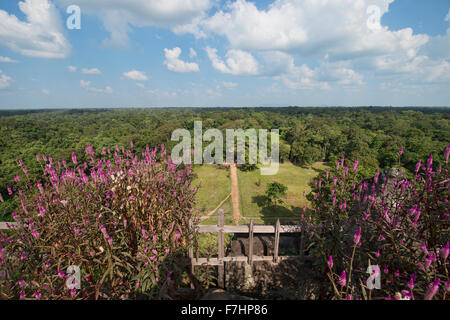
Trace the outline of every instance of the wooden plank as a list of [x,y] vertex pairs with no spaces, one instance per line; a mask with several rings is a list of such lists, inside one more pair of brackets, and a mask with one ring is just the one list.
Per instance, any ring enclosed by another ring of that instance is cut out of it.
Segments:
[[[223,233],[248,233],[248,225],[232,226],[227,226],[229,225],[223,227]],[[254,233],[261,234],[259,233],[266,234],[271,234],[275,233],[275,226],[271,225],[254,225]],[[301,233],[301,226],[295,225],[280,225],[280,233]],[[220,227],[212,225],[199,225],[197,229],[199,233],[214,233],[219,232]]]
[[218,268],[218,284],[219,288],[224,288],[224,264],[223,260],[225,255],[224,250],[224,233],[223,229],[224,225],[224,211],[221,209],[219,210],[218,223],[219,230],[218,235],[218,258],[220,263],[221,263]]
[[0,222],[0,230],[7,230],[12,229],[17,226],[17,223],[13,222]]
[[251,267],[253,263],[253,254],[254,230],[254,224],[253,219],[252,219],[249,226],[249,255],[248,260]]
[[276,223],[275,230],[275,235],[274,252],[274,262],[277,263],[278,263],[279,246],[280,238],[280,222],[278,218]]
[[[194,259],[191,260],[191,263],[197,266],[204,265],[218,266],[223,264],[223,262],[248,262],[248,258],[247,256],[243,256],[231,257],[228,256],[223,258],[221,262],[220,262],[218,258],[209,258],[209,262],[207,258],[204,258]],[[253,262],[268,261],[273,261],[273,256],[255,256],[254,254],[253,258]],[[300,258],[299,256],[279,256],[278,258],[280,261],[301,259]]]

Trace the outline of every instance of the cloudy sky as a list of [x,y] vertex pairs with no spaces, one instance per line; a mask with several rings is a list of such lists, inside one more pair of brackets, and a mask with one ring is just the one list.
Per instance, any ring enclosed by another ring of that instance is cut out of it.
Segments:
[[[230,0],[226,1],[212,0],[2,0],[0,4],[0,109],[59,107],[228,106],[337,105],[450,106],[450,0],[282,0],[262,1]],[[80,29],[76,29],[78,21],[74,5],[80,8]]]

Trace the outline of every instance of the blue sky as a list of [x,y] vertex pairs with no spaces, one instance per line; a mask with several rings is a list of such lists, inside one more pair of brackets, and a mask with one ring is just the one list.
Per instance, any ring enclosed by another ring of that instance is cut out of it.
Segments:
[[[183,0],[154,0],[34,0],[18,1],[9,0],[0,2],[0,109],[79,107],[184,107],[314,105],[337,105],[450,106],[450,2],[446,0],[358,0],[330,0],[326,3],[309,0],[245,1],[192,0],[188,6]],[[68,5],[77,5],[81,10],[81,30],[69,30],[66,26]]]

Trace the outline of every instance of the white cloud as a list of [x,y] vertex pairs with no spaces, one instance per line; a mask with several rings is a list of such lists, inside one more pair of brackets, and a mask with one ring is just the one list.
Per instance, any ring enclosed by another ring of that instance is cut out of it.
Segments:
[[19,2],[19,8],[26,17],[26,21],[19,20],[15,15],[9,14],[5,10],[0,10],[0,44],[6,46],[12,50],[26,56],[45,58],[66,58],[70,53],[71,47],[65,36],[64,28],[58,11],[54,5],[48,0],[26,0],[23,2]]
[[0,89],[4,89],[10,86],[10,84],[12,80],[12,78],[6,75],[0,69]]
[[196,57],[197,57],[197,52],[192,48],[190,48],[190,52],[189,55],[190,59],[192,59]]
[[164,64],[167,65],[168,70],[175,72],[185,73],[186,72],[198,72],[199,68],[198,64],[194,63],[186,62],[179,59],[179,55],[180,57],[182,50],[178,47],[176,47],[171,50],[166,48],[164,50],[166,60],[165,58]]
[[47,89],[42,89],[42,93],[45,95],[49,95],[51,92]]
[[217,70],[221,72],[236,75],[256,75],[259,73],[258,68],[258,63],[254,57],[250,53],[240,50],[231,49],[226,54],[226,59],[225,63],[217,54],[217,49],[208,47],[204,50],[206,50],[208,56],[212,63],[212,66]]
[[137,81],[147,81],[148,79],[147,75],[144,72],[136,70],[132,70],[128,72],[124,72],[123,75],[124,76],[129,79]]
[[129,46],[129,41],[128,34],[131,30],[131,26],[139,27],[156,26],[161,27],[174,28],[179,25],[189,24],[196,18],[203,15],[212,5],[212,1],[208,0],[129,0],[125,1],[121,0],[56,0],[64,7],[73,4],[78,5],[82,8],[83,12],[88,14],[97,15],[102,21],[106,30],[110,33],[110,37],[103,42],[104,45],[112,47],[125,47]]
[[231,82],[224,82],[222,83],[225,88],[232,89],[237,87],[237,83]]
[[450,22],[450,8],[445,18],[445,21]]
[[145,85],[141,83],[136,83],[136,87],[137,86],[144,89],[145,87]]
[[[192,33],[198,38],[212,37],[218,35],[227,38],[230,49],[224,62],[217,54],[217,50],[210,48],[206,50],[214,68],[224,73],[245,74],[240,70],[236,52],[244,53],[248,56],[262,57],[265,63],[259,64],[258,73],[254,70],[246,74],[257,74],[265,76],[282,77],[293,87],[326,87],[331,85],[352,86],[365,85],[360,70],[368,73],[372,76],[403,76],[407,82],[409,77],[422,81],[429,79],[447,79],[441,70],[446,70],[450,52],[450,31],[444,36],[431,37],[425,34],[416,34],[410,27],[394,31],[378,23],[379,28],[371,28],[369,23],[373,13],[367,10],[372,5],[380,9],[380,18],[389,11],[389,6],[395,0],[325,0],[321,1],[305,0],[276,0],[265,9],[259,9],[253,2],[242,0],[229,2],[209,17],[198,18],[189,25],[179,28],[178,33]],[[282,55],[291,56],[297,59],[313,59],[315,67],[305,64],[296,65],[289,59],[284,59]],[[254,66],[258,65],[255,59],[248,59],[254,62]],[[234,68],[229,64],[234,60]],[[271,58],[275,64],[268,63]],[[242,53],[240,59],[244,59]]]
[[5,63],[17,63],[17,61],[12,59],[8,57],[6,57],[0,56],[0,62]]
[[113,89],[109,86],[106,86],[105,89],[95,88],[96,87],[91,87],[91,82],[89,81],[80,80],[80,86],[88,91],[96,93],[111,94],[113,93]]
[[298,66],[295,64],[294,57],[281,51],[272,51],[261,54],[263,62],[260,75],[268,76],[281,81],[289,88],[298,90],[319,89],[325,90],[330,89],[332,85],[343,87],[356,87],[364,85],[363,76],[352,69],[350,62],[330,62],[325,59],[316,68],[311,68],[304,64]]
[[84,68],[80,71],[84,74],[91,75],[97,75],[101,74],[101,71],[97,68],[92,68],[90,69]]
[[68,70],[71,72],[76,72],[77,71],[77,67],[73,66],[68,66]]

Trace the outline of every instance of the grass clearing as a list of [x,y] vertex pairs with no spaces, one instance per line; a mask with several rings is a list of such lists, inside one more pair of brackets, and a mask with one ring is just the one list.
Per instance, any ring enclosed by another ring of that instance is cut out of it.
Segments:
[[[193,181],[193,185],[200,187],[197,193],[197,199],[196,210],[200,211],[199,216],[205,216],[217,207],[231,192],[231,181],[229,175],[229,171],[226,167],[221,168],[217,166],[205,164],[205,165],[194,167],[194,173],[197,175]],[[224,210],[225,214],[225,223],[229,223],[229,216],[232,220],[232,208],[231,197],[224,202],[220,208]],[[201,222],[203,224],[217,224],[217,210],[211,217]]]
[[[324,163],[316,163],[310,167],[306,168],[299,167],[287,161],[280,164],[279,170],[277,174],[272,176],[262,176],[259,169],[251,172],[243,172],[238,169],[241,214],[246,218],[242,223],[248,223],[249,219],[253,218],[256,223],[273,223],[278,217],[282,221],[288,221],[294,218],[298,218],[301,213],[302,208],[309,205],[307,199],[302,195],[305,190],[307,195],[310,192],[309,181],[317,176],[318,171],[327,168]],[[280,182],[288,187],[286,196],[282,199],[285,205],[278,205],[264,208],[261,205],[267,185],[273,182]]]
[[[262,176],[259,169],[251,172],[243,172],[238,169],[238,176],[240,200],[240,211],[244,218],[240,223],[244,224],[248,223],[251,217],[257,224],[268,223],[272,224],[278,217],[282,221],[288,221],[297,220],[303,207],[309,205],[307,199],[302,195],[303,191],[310,192],[309,181],[317,176],[319,170],[324,170],[327,166],[323,163],[316,163],[310,167],[304,168],[295,165],[288,161],[280,164],[279,170],[277,174],[272,176]],[[205,216],[217,207],[231,192],[231,181],[228,168],[223,168],[213,165],[194,166],[194,172],[197,176],[194,180],[194,185],[199,185],[200,188],[197,194],[197,202],[196,209],[200,211],[200,216]],[[284,204],[265,208],[259,205],[264,195],[267,185],[273,182],[280,182],[288,187],[287,195],[283,198]],[[219,207],[225,211],[225,224],[233,225],[232,201],[230,197]],[[201,224],[205,224],[212,225],[217,224],[217,218],[218,212],[216,212],[206,219],[201,221]]]

